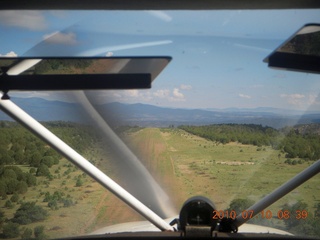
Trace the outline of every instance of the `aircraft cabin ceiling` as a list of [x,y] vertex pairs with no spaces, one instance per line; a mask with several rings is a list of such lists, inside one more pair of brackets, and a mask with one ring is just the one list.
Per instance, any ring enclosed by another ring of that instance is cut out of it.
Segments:
[[177,9],[185,10],[190,9],[197,10],[206,9],[204,10],[215,9],[288,9],[299,8],[301,9],[320,8],[320,0],[135,0],[68,0],[60,0],[48,1],[30,0],[26,1],[14,0],[0,0],[0,5],[2,10],[34,9],[65,9],[110,10],[162,10],[179,10]]

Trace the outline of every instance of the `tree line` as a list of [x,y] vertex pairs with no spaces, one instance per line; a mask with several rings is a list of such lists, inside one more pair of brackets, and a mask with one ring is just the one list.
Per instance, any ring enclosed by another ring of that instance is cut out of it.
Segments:
[[[308,160],[315,160],[320,159],[320,135],[309,131],[301,133],[296,127],[287,127],[278,130],[267,126],[252,124],[213,124],[215,125],[197,126],[184,125],[177,127],[192,134],[217,142],[224,144],[231,142],[238,142],[244,144],[249,144],[261,147],[262,146],[270,146],[274,149],[283,151],[286,155],[287,158],[300,158]],[[317,128],[320,129],[320,124]]]

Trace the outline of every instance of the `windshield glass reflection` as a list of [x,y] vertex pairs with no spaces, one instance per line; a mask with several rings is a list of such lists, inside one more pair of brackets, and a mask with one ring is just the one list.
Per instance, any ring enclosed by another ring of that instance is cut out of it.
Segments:
[[[319,91],[320,84],[318,75],[269,69],[262,60],[305,23],[320,22],[319,11],[309,10],[286,10],[282,11],[142,11],[120,11],[20,12],[10,14],[6,11],[0,12],[2,38],[1,43],[1,54],[32,57],[60,56],[171,56],[172,60],[157,77],[149,90],[128,90],[53,92],[47,91],[9,92],[11,100],[31,115],[101,170],[144,203],[163,218],[176,218],[184,202],[192,196],[201,195],[211,200],[222,214],[251,214],[246,209],[320,158]],[[3,238],[35,238],[41,236],[52,238],[126,230],[115,224],[145,220],[42,141],[34,137],[1,111],[0,116],[0,173],[1,233]],[[269,227],[298,235],[319,236],[319,177],[318,175],[254,217],[248,223]],[[19,22],[13,23],[7,20],[16,17],[18,13],[23,17],[30,14],[43,22],[33,22],[34,29]]]

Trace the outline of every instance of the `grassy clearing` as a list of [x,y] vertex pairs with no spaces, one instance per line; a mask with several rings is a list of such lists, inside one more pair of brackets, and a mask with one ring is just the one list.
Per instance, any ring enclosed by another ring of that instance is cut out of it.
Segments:
[[[232,200],[236,198],[248,198],[256,201],[272,191],[300,172],[311,164],[311,162],[295,165],[289,165],[284,163],[285,159],[284,154],[269,147],[259,147],[234,143],[224,145],[207,140],[190,134],[178,129],[151,129],[147,128],[133,134],[128,137],[134,150],[138,154],[150,157],[146,160],[148,165],[154,166],[148,169],[156,174],[161,173],[159,179],[166,190],[170,192],[172,199],[179,210],[184,201],[188,198],[195,195],[203,195],[208,197],[213,200],[217,208],[222,210],[227,208]],[[319,184],[320,176],[316,176],[268,208],[270,210],[276,214],[286,202],[292,203],[301,200],[308,204],[309,210],[313,212],[315,203],[320,202],[320,196],[317,194],[320,189]]]

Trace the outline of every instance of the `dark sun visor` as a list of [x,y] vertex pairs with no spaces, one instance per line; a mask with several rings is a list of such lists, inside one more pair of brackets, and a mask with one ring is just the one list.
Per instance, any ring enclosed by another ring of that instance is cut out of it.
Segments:
[[151,88],[151,82],[155,79],[171,60],[171,57],[163,56],[165,57],[108,57],[68,58],[69,57],[60,58],[0,58],[0,90],[7,92],[11,90],[15,90],[26,91],[31,90],[35,91],[48,90],[84,90],[107,89],[142,89]]
[[300,29],[292,36],[286,41],[267,57],[263,61],[267,63],[269,67],[278,68],[288,70],[299,71],[311,73],[320,73],[320,24],[307,24]]

